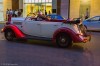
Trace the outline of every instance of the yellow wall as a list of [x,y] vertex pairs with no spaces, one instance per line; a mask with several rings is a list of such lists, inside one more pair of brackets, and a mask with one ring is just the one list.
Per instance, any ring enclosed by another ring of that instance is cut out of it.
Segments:
[[70,18],[78,18],[79,16],[80,3],[80,0],[70,0]]
[[4,10],[4,18],[6,18],[6,12],[7,8],[10,9],[12,9],[12,0],[3,0],[3,4]]
[[[80,0],[70,0],[70,18],[75,18],[79,17],[80,7]],[[100,15],[100,0],[91,0],[90,3],[91,1],[90,8],[90,17],[98,15]]]
[[89,15],[93,16],[100,15],[100,0],[92,0],[91,3],[91,14]]

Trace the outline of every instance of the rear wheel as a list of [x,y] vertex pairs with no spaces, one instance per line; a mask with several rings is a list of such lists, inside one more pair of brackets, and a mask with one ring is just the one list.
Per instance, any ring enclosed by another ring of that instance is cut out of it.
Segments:
[[15,37],[15,33],[11,30],[7,30],[6,32],[5,30],[4,36],[5,34],[5,38],[9,41],[13,41]]
[[68,47],[72,45],[72,41],[70,36],[69,36],[64,33],[60,34],[59,34],[56,39],[56,42],[58,46],[64,48]]

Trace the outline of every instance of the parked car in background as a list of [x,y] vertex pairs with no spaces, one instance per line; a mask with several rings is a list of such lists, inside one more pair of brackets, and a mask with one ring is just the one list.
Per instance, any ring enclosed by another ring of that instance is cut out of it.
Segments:
[[49,17],[52,19],[64,20],[65,18],[60,15],[52,14],[46,16]]
[[95,16],[90,18],[89,18],[83,21],[83,23],[85,26],[87,30],[98,31],[100,31],[100,16]]

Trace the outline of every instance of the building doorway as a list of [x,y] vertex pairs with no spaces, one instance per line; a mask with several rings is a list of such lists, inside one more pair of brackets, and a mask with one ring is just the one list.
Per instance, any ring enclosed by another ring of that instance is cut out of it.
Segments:
[[85,19],[86,19],[90,17],[90,8],[91,0],[80,0],[80,10],[79,17]]
[[24,7],[25,12],[25,16],[30,13],[36,13],[37,14],[40,10],[44,15],[46,10],[47,14],[49,14],[49,12],[52,12],[52,0],[30,0],[32,1],[28,0],[25,0],[25,4],[24,2],[25,8]]

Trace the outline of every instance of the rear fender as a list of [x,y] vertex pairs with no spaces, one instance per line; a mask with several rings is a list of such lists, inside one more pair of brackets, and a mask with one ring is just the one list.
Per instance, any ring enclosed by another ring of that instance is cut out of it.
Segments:
[[17,26],[13,25],[10,24],[10,25],[5,26],[3,30],[3,32],[4,32],[9,29],[11,29],[15,34],[16,38],[24,38],[25,36],[25,35]]
[[63,33],[65,33],[70,36],[73,42],[77,43],[78,42],[82,42],[83,40],[72,30],[68,28],[64,27],[62,28],[61,28],[57,30],[54,32],[52,40],[54,44],[56,42],[56,38],[58,34]]

